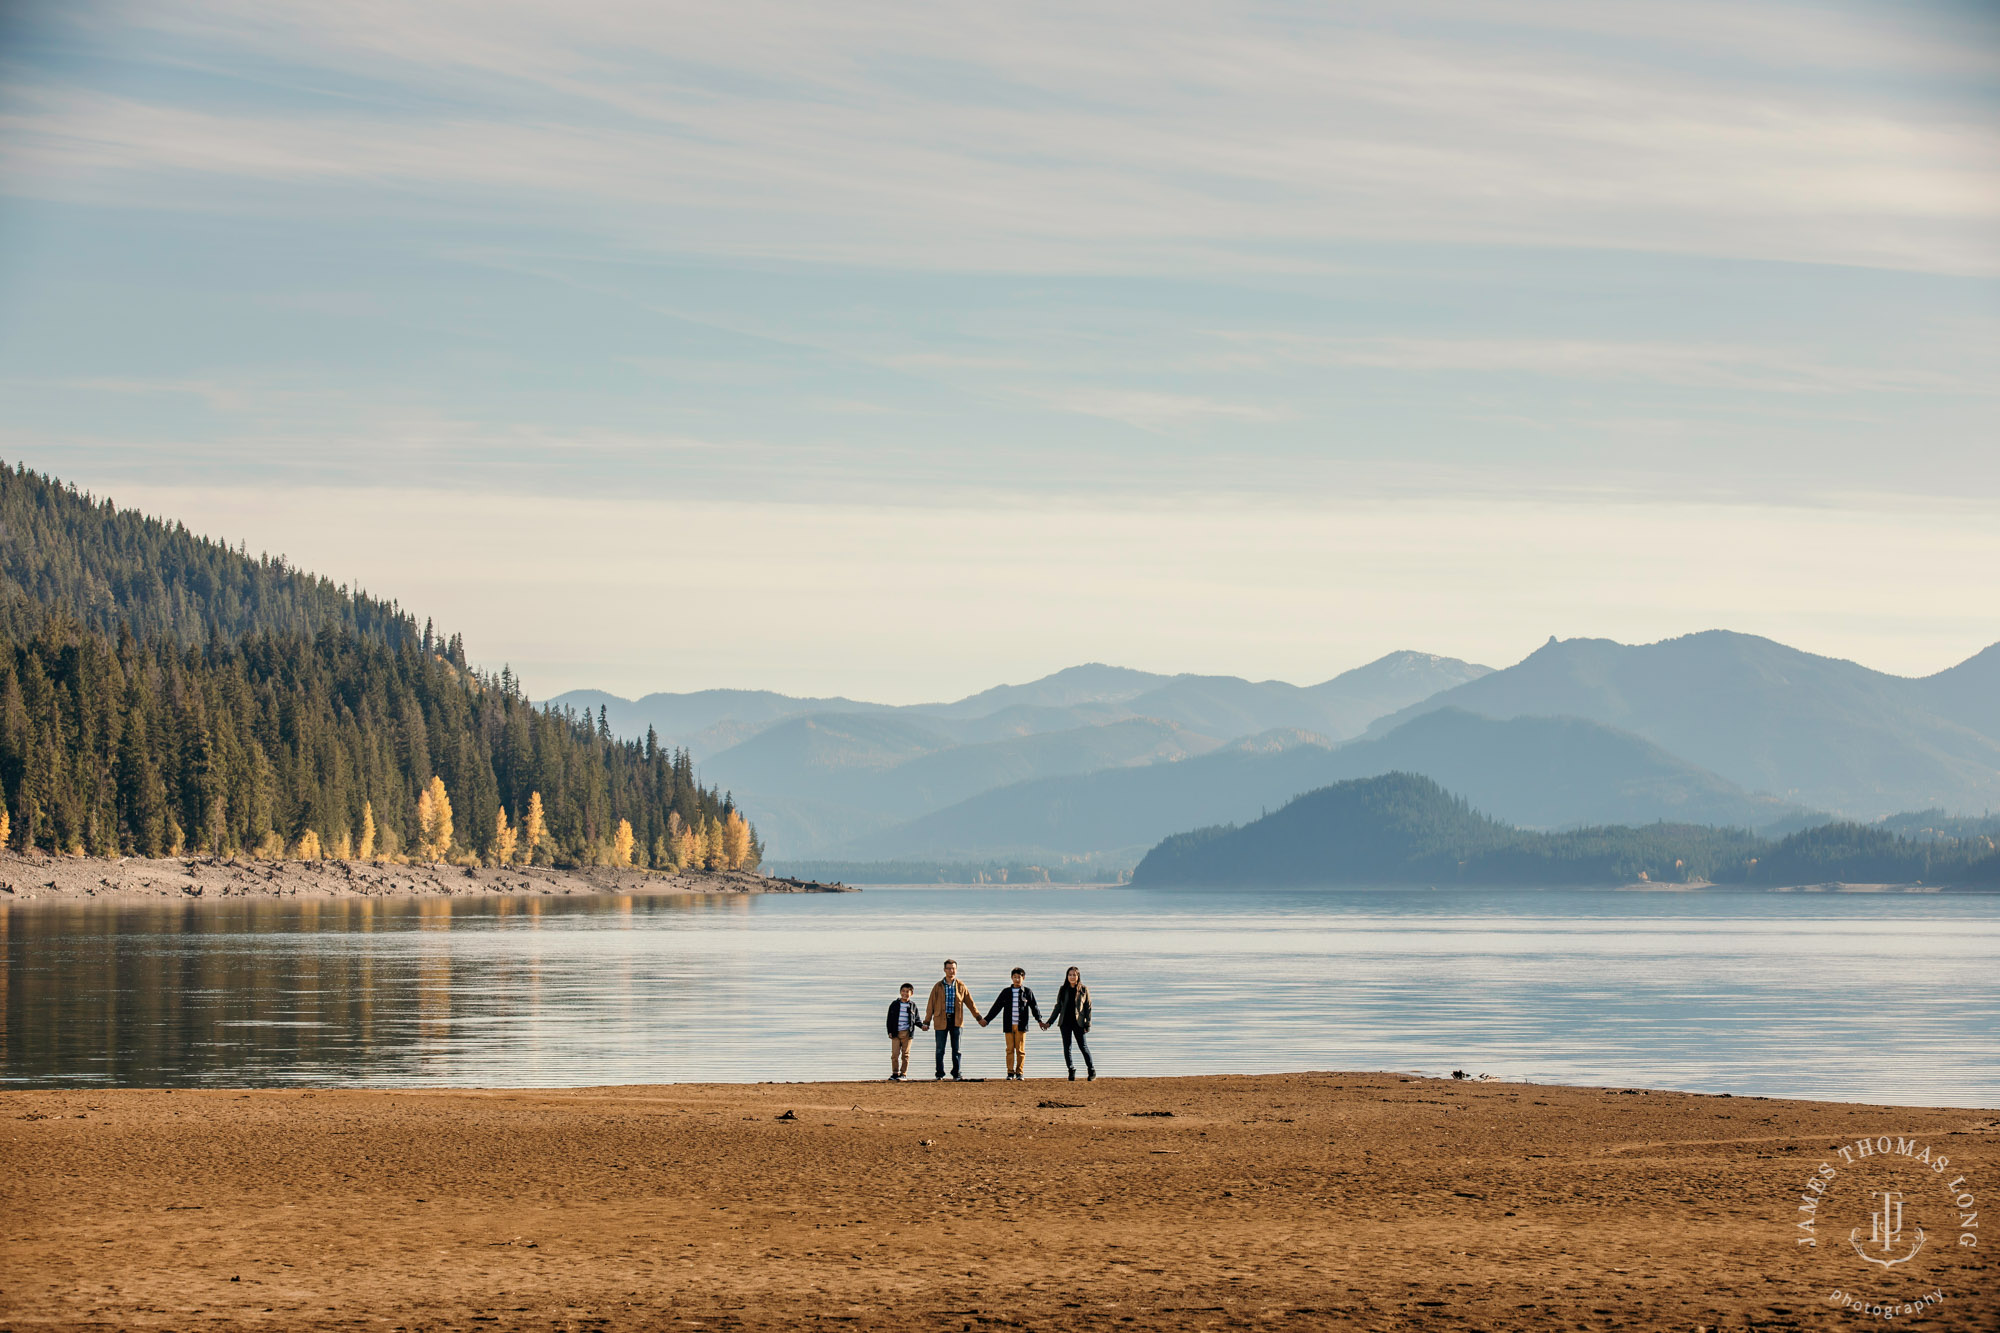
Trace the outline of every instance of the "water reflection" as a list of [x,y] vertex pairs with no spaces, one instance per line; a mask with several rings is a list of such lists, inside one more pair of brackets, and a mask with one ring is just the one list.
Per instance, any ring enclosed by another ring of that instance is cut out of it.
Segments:
[[[2000,904],[1991,899],[1589,894],[1151,894],[1134,891],[875,891],[857,897],[317,900],[138,904],[32,904],[0,910],[0,1081],[18,1084],[352,1084],[561,1085],[639,1081],[877,1077],[887,1052],[876,1023],[900,980],[927,988],[943,955],[956,955],[983,1002],[1018,961],[1050,1000],[1065,965],[1082,965],[1097,997],[1101,1054],[1109,1072],[1207,1072],[1322,1068],[1464,1068],[1512,1077],[1924,1103],[2000,1105]],[[968,1068],[997,1075],[1001,1060],[997,1027],[968,1036]],[[1031,1037],[1030,1075],[1060,1072],[1054,1033]]]

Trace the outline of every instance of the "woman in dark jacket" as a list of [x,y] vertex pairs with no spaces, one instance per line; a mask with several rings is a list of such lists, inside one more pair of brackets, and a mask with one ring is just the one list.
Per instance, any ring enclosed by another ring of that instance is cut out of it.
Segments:
[[1092,1021],[1091,1000],[1088,987],[1082,982],[1079,969],[1071,966],[1057,996],[1050,1020],[1041,1025],[1045,1029],[1052,1024],[1059,1025],[1069,1080],[1074,1081],[1076,1074],[1072,1054],[1072,1041],[1085,1060],[1088,1080],[1094,1080],[1096,1076],[1093,1057],[1086,1039]]

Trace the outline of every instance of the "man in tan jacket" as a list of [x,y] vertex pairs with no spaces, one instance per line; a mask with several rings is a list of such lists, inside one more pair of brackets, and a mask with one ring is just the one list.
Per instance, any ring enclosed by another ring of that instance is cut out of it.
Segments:
[[934,1029],[936,1038],[936,1080],[945,1078],[945,1053],[948,1042],[951,1050],[951,1076],[955,1081],[961,1079],[959,1030],[969,1017],[984,1027],[987,1020],[981,1017],[971,994],[965,983],[958,979],[956,961],[948,959],[943,964],[943,978],[934,985],[929,997],[925,1018],[926,1024]]

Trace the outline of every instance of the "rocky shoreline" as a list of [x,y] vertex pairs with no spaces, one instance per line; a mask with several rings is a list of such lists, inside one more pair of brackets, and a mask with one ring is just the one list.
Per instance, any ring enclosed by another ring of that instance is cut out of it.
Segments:
[[850,886],[766,875],[754,871],[666,872],[617,868],[485,867],[357,861],[266,861],[241,857],[125,858],[107,859],[0,853],[0,904],[44,901],[177,899],[195,901],[265,898],[339,898],[412,896],[542,896],[858,892]]

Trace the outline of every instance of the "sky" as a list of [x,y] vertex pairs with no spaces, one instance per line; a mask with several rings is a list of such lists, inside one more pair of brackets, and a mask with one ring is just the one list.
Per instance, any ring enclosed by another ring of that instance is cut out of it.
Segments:
[[1588,2],[1272,4],[718,4],[17,0],[0,8],[0,455],[392,598],[466,635],[475,661],[521,672],[532,693],[754,687],[905,702],[956,696],[1085,661],[1311,682],[1406,647],[1506,666],[1554,635],[1645,641],[1723,626],[1908,675],[1936,671],[2000,639],[2000,9],[1985,3]]

